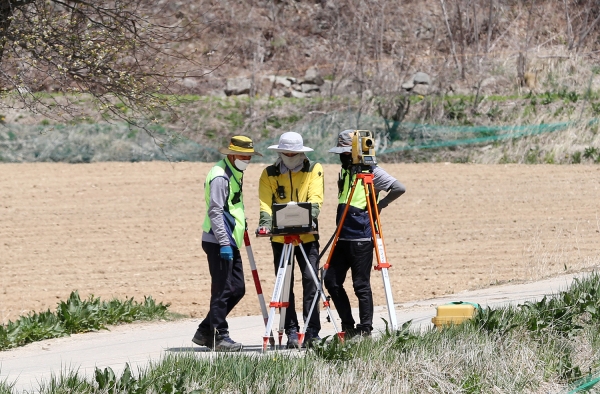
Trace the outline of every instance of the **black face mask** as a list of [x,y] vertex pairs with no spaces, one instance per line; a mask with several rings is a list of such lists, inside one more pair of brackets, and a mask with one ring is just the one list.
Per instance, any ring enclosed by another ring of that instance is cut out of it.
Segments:
[[346,169],[350,167],[352,164],[352,155],[340,154],[340,161],[342,165],[342,167]]

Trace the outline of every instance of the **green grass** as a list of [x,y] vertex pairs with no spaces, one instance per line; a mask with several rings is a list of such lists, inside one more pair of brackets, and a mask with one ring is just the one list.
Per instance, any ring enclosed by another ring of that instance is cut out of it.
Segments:
[[67,336],[72,334],[106,329],[106,326],[142,320],[151,320],[164,319],[169,316],[167,311],[169,304],[157,303],[149,296],[144,298],[143,302],[134,301],[133,298],[122,300],[115,299],[108,301],[103,301],[99,298],[92,296],[82,301],[77,291],[71,293],[69,300],[59,302],[56,312],[47,311],[39,313],[31,313],[5,325],[0,326],[0,350],[4,350],[25,345],[29,343],[46,339]]
[[[526,302],[521,305],[482,309],[473,319],[463,324],[442,329],[414,330],[408,321],[397,331],[386,330],[377,338],[366,338],[357,342],[325,340],[305,353],[271,351],[264,354],[213,354],[209,357],[199,357],[194,352],[170,353],[136,372],[128,367],[119,375],[109,368],[97,369],[94,378],[84,378],[76,371],[65,371],[60,375],[40,384],[40,393],[262,393],[378,392],[387,393],[447,392],[466,393],[528,393],[567,392],[585,384],[593,385],[600,369],[600,275],[594,273],[583,279],[576,279],[567,291],[533,302]],[[9,382],[0,383],[0,393],[13,393]]]

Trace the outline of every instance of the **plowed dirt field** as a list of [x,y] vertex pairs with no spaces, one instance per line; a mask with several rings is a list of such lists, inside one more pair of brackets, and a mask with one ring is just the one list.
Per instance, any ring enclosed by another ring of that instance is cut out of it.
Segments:
[[[130,297],[140,300],[148,294],[158,301],[171,304],[171,310],[195,317],[203,316],[208,310],[210,279],[204,254],[201,248],[201,225],[205,212],[203,183],[211,163],[142,163],[48,164],[0,164],[0,320],[5,323],[31,311],[54,310],[58,300],[65,300],[74,289],[83,297],[93,294],[104,299]],[[500,282],[537,279],[569,271],[588,269],[600,265],[600,166],[510,165],[439,164],[382,164],[383,168],[406,185],[407,193],[381,213],[395,301],[404,302],[493,285]],[[336,183],[339,166],[326,165],[326,199],[320,218],[322,247],[333,233],[337,196]],[[271,252],[268,239],[251,238],[266,300],[270,299],[274,281]],[[244,179],[244,197],[250,229],[255,229],[258,221],[257,179],[265,165],[251,164]],[[246,296],[233,311],[232,315],[259,315],[260,311],[245,251]],[[380,274],[374,270],[372,280],[377,306],[385,303]],[[351,293],[351,282],[348,278],[347,287]]]

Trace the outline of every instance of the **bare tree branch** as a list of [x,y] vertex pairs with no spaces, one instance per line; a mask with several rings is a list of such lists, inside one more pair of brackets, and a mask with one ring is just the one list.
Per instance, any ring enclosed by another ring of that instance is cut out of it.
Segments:
[[[16,101],[35,113],[42,113],[51,118],[64,119],[81,115],[81,110],[72,105],[73,95],[88,95],[97,113],[103,116],[143,127],[149,125],[158,113],[166,111],[175,116],[171,94],[179,79],[190,75],[203,76],[231,58],[227,50],[215,66],[207,68],[196,60],[195,51],[186,51],[187,45],[178,46],[199,38],[192,27],[193,21],[182,22],[181,12],[172,12],[150,0],[100,0],[96,1],[76,0],[10,0],[0,3],[0,94],[6,96],[17,90]],[[42,98],[34,93],[40,90],[56,91],[58,96]],[[0,106],[12,105],[3,100]]]
[[457,70],[460,70],[461,68],[458,61],[456,54],[455,43],[453,36],[452,31],[449,24],[448,13],[447,13],[444,0],[440,0],[440,2],[442,9],[444,17],[445,24],[450,38],[451,44],[451,51]]

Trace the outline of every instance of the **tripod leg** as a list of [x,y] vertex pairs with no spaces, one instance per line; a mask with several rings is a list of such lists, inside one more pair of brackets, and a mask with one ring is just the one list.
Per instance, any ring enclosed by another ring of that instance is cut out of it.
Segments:
[[[311,264],[310,263],[302,245],[300,245],[300,249],[306,262],[306,269],[308,269],[314,282],[316,286],[316,291],[307,319],[311,316],[317,300],[319,296],[322,298],[323,304],[327,311],[329,317],[334,326],[334,329],[337,335],[340,336],[340,330],[339,332],[331,311],[327,298],[324,293],[322,285],[317,276]],[[305,321],[302,333],[303,336],[304,333],[308,323],[309,322]],[[343,335],[339,338],[343,340]]]
[[386,300],[391,328],[394,331],[398,330],[398,326],[390,280],[389,276],[388,267],[391,267],[388,263],[382,238],[377,234],[375,238],[376,243],[375,248],[379,265],[374,268],[381,271],[384,289],[385,290]]
[[287,308],[289,307],[289,298],[290,290],[292,285],[291,280],[293,270],[294,260],[294,253],[293,255],[294,245],[290,243],[288,244],[284,244],[284,250],[285,252],[287,247],[287,253],[283,253],[286,257],[286,262],[287,266],[285,278],[283,286],[282,304],[287,306],[281,308],[280,312],[279,335],[279,344],[281,347],[283,334],[285,326],[285,320],[287,312]]
[[386,298],[386,303],[388,310],[390,324],[393,331],[397,331],[398,327],[397,320],[388,270],[391,266],[387,261],[385,250],[379,213],[375,199],[375,189],[371,177],[367,180],[363,180],[367,199],[367,206],[371,220],[371,224],[372,234],[375,245],[375,252],[378,264],[375,269],[381,271]]
[[280,260],[275,284],[271,301],[269,305],[270,309],[265,329],[265,333],[263,337],[263,351],[266,351],[269,340],[271,336],[271,331],[275,314],[276,308],[280,308],[284,305],[280,300],[285,279],[287,267],[287,257],[285,245]]

